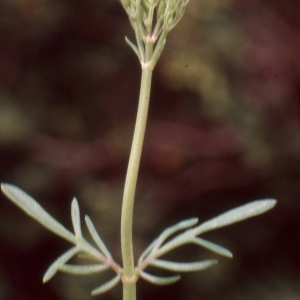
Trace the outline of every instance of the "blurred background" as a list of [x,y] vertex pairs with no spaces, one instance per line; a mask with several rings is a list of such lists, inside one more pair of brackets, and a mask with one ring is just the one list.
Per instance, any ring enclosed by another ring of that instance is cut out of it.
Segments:
[[[168,37],[166,47],[154,73],[149,118],[137,190],[134,221],[135,251],[136,257],[165,228],[183,219],[198,216],[201,222],[249,201],[262,198],[277,198],[279,203],[272,211],[250,220],[205,234],[205,238],[230,249],[234,255],[234,259],[223,258],[195,246],[179,248],[169,257],[179,261],[218,258],[219,264],[206,271],[183,275],[181,281],[172,286],[157,287],[140,280],[138,284],[138,299],[207,300],[283,300],[300,299],[300,49],[300,3],[296,0],[190,0],[184,17]],[[78,197],[82,214],[88,214],[117,261],[121,263],[119,235],[121,200],[136,112],[141,70],[136,57],[124,40],[124,36],[134,39],[126,14],[117,0],[0,0],[0,181],[12,183],[24,189],[66,227],[71,228],[70,207],[72,196]],[[92,299],[89,292],[113,274],[86,277],[58,274],[48,284],[42,285],[42,277],[49,265],[71,245],[47,231],[1,195],[0,208],[0,300],[77,300]],[[121,285],[110,292],[95,298],[106,300],[121,299]]]

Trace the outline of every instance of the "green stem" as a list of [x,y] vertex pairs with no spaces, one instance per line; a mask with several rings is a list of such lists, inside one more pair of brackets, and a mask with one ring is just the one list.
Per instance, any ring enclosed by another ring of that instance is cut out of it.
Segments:
[[[141,83],[139,101],[137,116],[133,139],[128,166],[126,177],[123,197],[121,221],[121,242],[123,265],[123,274],[122,278],[123,284],[123,300],[136,300],[136,284],[137,276],[135,272],[132,237],[133,210],[136,186],[141,155],[145,132],[149,103],[151,85],[152,75],[152,70],[149,65],[146,65],[142,71]],[[148,42],[145,46],[145,61],[148,62],[152,55],[152,44]]]

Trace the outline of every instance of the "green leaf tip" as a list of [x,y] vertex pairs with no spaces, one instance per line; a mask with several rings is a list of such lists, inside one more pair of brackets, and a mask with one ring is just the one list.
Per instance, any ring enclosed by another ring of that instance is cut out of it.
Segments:
[[233,257],[232,252],[227,249],[221,246],[211,242],[198,237],[195,237],[191,242],[198,245],[203,247],[207,249],[220,255],[222,255],[226,257],[231,258]]
[[271,209],[276,205],[277,201],[274,199],[267,199],[263,200],[258,200],[251,202],[230,210],[226,212],[221,214],[218,216],[203,223],[195,228],[194,227],[195,236],[196,236],[205,232],[219,228],[224,227],[243,220],[259,215],[266,212]]
[[1,188],[2,192],[15,204],[31,217],[37,221],[46,228],[61,237],[72,243],[76,243],[76,236],[67,229],[54,218],[34,199],[29,195],[19,188],[13,185],[5,183],[1,183]]
[[80,217],[80,212],[78,202],[76,198],[74,197],[72,201],[71,208],[71,214],[72,222],[75,234],[77,238],[81,238],[82,236],[81,228]]

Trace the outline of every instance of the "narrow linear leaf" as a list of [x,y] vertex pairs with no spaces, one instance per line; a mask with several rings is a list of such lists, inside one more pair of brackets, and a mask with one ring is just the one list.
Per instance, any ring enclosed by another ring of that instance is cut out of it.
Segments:
[[149,254],[150,254],[151,251],[155,245],[157,241],[157,237],[142,253],[139,258],[138,263],[138,264],[143,261],[145,257]]
[[103,253],[106,257],[110,257],[111,258],[112,256],[108,249],[107,248],[97,232],[94,225],[88,215],[85,216],[85,221],[89,231],[93,239],[99,248]]
[[137,44],[138,52],[138,57],[141,63],[145,61],[145,50],[144,45],[142,39],[143,32],[142,34],[142,32],[143,30],[140,25],[138,21],[136,24],[137,25],[135,29],[135,36]]
[[13,185],[9,184],[2,183],[1,188],[4,194],[18,206],[26,213],[41,224],[46,228],[61,237],[72,243],[76,244],[76,239],[75,235],[68,230],[56,220],[47,212],[43,209],[41,205],[36,202],[33,198],[19,188]]
[[212,219],[207,221],[200,225],[194,228],[195,236],[196,236],[205,232],[232,224],[263,213],[269,210],[275,206],[277,200],[271,199],[264,200],[260,200],[254,201],[234,209],[228,211]]
[[218,263],[218,261],[214,259],[209,259],[211,260],[206,260],[199,262],[181,263],[169,261],[161,260],[155,260],[149,263],[149,265],[150,265],[172,271],[179,272],[187,272],[200,271],[205,269],[213,265]]
[[186,244],[191,243],[192,239],[194,239],[195,238],[193,229],[189,229],[184,232],[176,236],[165,244],[155,253],[155,257],[157,258],[169,252],[174,249]]
[[158,15],[157,13],[157,17],[155,26],[153,31],[152,36],[155,37],[155,42],[157,39],[157,37],[159,37],[163,29],[163,25],[162,27],[163,21],[163,13],[162,15]]
[[[78,254],[78,258],[86,260],[92,260],[94,263],[95,259],[97,261],[105,262],[106,260],[106,258],[104,256],[98,249],[94,248],[94,246],[90,245],[91,248],[89,249],[82,247],[81,248],[79,244],[79,249],[80,247],[81,251],[86,251]],[[89,252],[86,252],[87,251]]]
[[97,288],[93,290],[92,289],[91,295],[93,296],[98,295],[104,293],[109,290],[116,286],[119,282],[121,278],[121,275],[119,274],[112,279],[106,283]]
[[105,256],[103,255],[101,251],[100,251],[94,246],[90,244],[87,240],[82,237],[83,238],[78,239],[76,247],[82,252],[88,254],[88,256],[92,256],[96,261],[105,262],[106,260]]
[[72,222],[74,230],[76,236],[81,238],[82,236],[81,228],[80,217],[80,212],[78,202],[76,198],[74,197],[72,201],[71,208],[71,214]]
[[166,38],[164,38],[161,42],[161,38],[163,34],[163,32],[160,37],[158,42],[157,43],[152,56],[152,62],[153,60],[155,65],[158,60],[158,59],[160,56],[165,46],[166,42]]
[[152,252],[152,254],[157,251],[158,248],[163,244],[165,240],[173,234],[181,230],[183,230],[189,228],[193,226],[198,223],[198,218],[192,218],[185,220],[178,223],[170,227],[169,227],[162,232],[157,239],[157,241],[154,246]]
[[95,257],[92,255],[88,253],[79,253],[78,256],[78,258],[82,259],[95,261]]
[[60,267],[61,267],[70,259],[80,251],[77,247],[73,247],[57,258],[50,266],[46,272],[43,278],[43,283],[45,283],[48,281],[56,274]]
[[[231,224],[265,212],[272,208],[276,204],[276,200],[263,200],[255,201],[237,208],[229,211],[194,228],[189,229],[177,236],[176,236],[165,244],[155,253],[155,257],[157,258],[178,247],[188,243],[193,243],[196,236],[206,231],[229,225]],[[217,247],[215,247],[215,250],[218,250]],[[205,244],[208,246],[210,244]]]
[[218,254],[222,255],[226,257],[232,258],[233,256],[231,252],[227,249],[221,246],[211,242],[198,237],[192,240],[193,243],[201,246]]
[[125,36],[125,40],[126,42],[131,48],[138,57],[140,60],[140,55],[138,49],[134,43],[132,42]]
[[161,285],[165,285],[172,284],[176,282],[182,278],[178,275],[169,277],[160,277],[152,275],[149,274],[143,271],[140,271],[140,276],[145,280],[153,284]]
[[84,265],[75,265],[65,264],[58,267],[59,271],[60,271],[71,274],[78,275],[88,275],[98,273],[106,270],[110,268],[109,266],[104,264]]

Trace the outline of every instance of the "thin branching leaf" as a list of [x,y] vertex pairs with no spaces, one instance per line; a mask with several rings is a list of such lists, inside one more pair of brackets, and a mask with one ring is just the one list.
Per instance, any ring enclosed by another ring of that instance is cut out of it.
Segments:
[[161,256],[174,249],[191,242],[192,239],[194,239],[194,233],[193,229],[189,229],[184,232],[176,236],[165,244],[155,253],[155,257],[157,258]]
[[[194,237],[204,232],[225,226],[263,213],[267,211],[272,208],[276,204],[276,200],[271,199],[269,200],[261,200],[252,202],[237,208],[233,209],[210,220],[194,228],[186,230],[186,231],[175,237],[161,247],[155,254],[157,258],[178,247],[188,243],[194,243]],[[221,251],[219,254],[225,255],[228,250],[224,248],[212,247],[214,252]],[[209,247],[213,245],[208,243],[203,243]],[[229,258],[229,252],[227,252]]]
[[158,260],[158,259],[149,263],[149,265],[150,265],[172,271],[179,272],[187,272],[200,271],[205,269],[213,265],[218,263],[218,261],[214,259],[206,260],[198,262],[182,263],[175,262],[163,260]]
[[207,221],[200,225],[194,228],[195,236],[196,236],[205,232],[232,224],[263,213],[269,210],[275,206],[277,200],[271,199],[264,200],[260,200],[254,201],[234,209],[228,211],[212,219]]
[[157,241],[157,237],[142,253],[139,258],[138,263],[139,263],[144,260],[145,257],[149,254],[150,254],[151,251],[156,244]]
[[138,23],[137,22],[137,27],[135,31],[135,35],[137,44],[138,51],[138,55],[140,62],[144,62],[145,60],[145,48],[142,39],[143,39],[142,37],[143,33],[142,35],[141,25],[140,27]]
[[162,277],[151,275],[143,271],[140,271],[140,276],[145,280],[153,284],[161,285],[165,285],[172,284],[176,282],[182,278],[178,275],[169,277]]
[[86,260],[90,260],[95,261],[95,256],[92,255],[88,253],[79,253],[78,256],[78,258]]
[[166,38],[162,39],[163,35],[163,32],[160,37],[158,42],[157,43],[152,56],[152,60],[154,64],[155,65],[159,58],[165,46],[166,42]]
[[80,251],[77,247],[73,247],[57,258],[50,266],[46,272],[43,278],[43,282],[45,283],[51,279],[57,272],[61,266],[62,266],[70,259]]
[[198,218],[191,218],[186,220],[185,220],[178,223],[164,230],[157,239],[157,241],[153,248],[152,253],[157,251],[158,248],[163,244],[165,240],[173,234],[181,230],[183,230],[189,228],[193,226],[198,223]]
[[71,214],[72,222],[74,230],[76,236],[80,238],[82,237],[81,227],[80,218],[80,212],[78,202],[76,198],[74,197],[72,201],[71,210]]
[[76,244],[76,239],[75,235],[68,230],[56,220],[47,212],[43,209],[41,205],[36,202],[33,198],[19,188],[13,185],[9,184],[2,183],[1,188],[4,194],[10,199],[26,213],[31,217],[37,221],[49,230],[61,237],[72,243]]
[[[82,252],[78,254],[78,258],[88,260],[96,261],[100,261],[106,264],[107,260],[107,257],[106,257],[96,248],[87,242],[86,240],[82,239],[83,240],[79,241],[78,247],[84,252]],[[81,241],[85,241],[86,245],[82,245]]]
[[216,253],[222,255],[226,257],[232,258],[233,256],[231,252],[227,249],[221,246],[211,242],[198,237],[196,237],[196,238],[192,240],[192,242],[203,247]]
[[84,265],[75,265],[65,264],[63,265],[58,267],[59,271],[60,271],[71,274],[78,275],[88,275],[97,273],[101,272],[110,268],[109,266],[104,264]]
[[107,248],[97,232],[94,225],[88,215],[85,216],[85,221],[89,231],[93,239],[99,248],[103,253],[106,257],[110,257],[111,258],[112,256],[108,249]]
[[98,261],[104,262],[106,259],[102,252],[98,250],[99,249],[89,243],[87,240],[82,237],[81,239],[78,239],[77,247],[83,252],[86,253],[91,256]]
[[116,286],[119,282],[121,278],[121,275],[119,274],[112,279],[106,283],[97,288],[93,290],[92,289],[91,295],[93,296],[98,295],[104,293],[109,290]]
[[126,42],[131,48],[138,57],[140,60],[140,56],[137,46],[132,42],[125,36],[125,40]]

